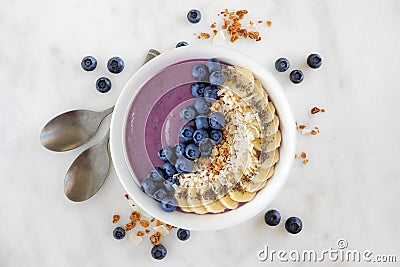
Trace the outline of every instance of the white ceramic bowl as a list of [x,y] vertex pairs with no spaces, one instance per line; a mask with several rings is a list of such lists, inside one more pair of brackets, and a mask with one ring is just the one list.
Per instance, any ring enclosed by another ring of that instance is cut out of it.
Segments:
[[[217,46],[190,46],[164,52],[139,69],[128,82],[119,97],[112,116],[110,139],[110,148],[114,167],[121,183],[136,204],[148,213],[166,223],[182,228],[193,230],[216,230],[231,227],[247,220],[265,209],[272,200],[279,192],[285,182],[294,158],[296,135],[295,123],[288,103],[280,84],[271,73],[253,59],[242,53],[231,49]],[[254,199],[235,210],[219,214],[198,215],[179,212],[167,213],[161,209],[160,204],[142,192],[129,169],[130,167],[125,148],[125,133],[128,111],[135,96],[143,84],[155,74],[164,68],[181,61],[192,59],[204,59],[216,57],[225,62],[250,69],[267,90],[269,95],[275,106],[280,119],[280,127],[282,135],[282,143],[280,149],[280,159],[276,166],[274,175],[270,178],[266,186],[258,192]]]

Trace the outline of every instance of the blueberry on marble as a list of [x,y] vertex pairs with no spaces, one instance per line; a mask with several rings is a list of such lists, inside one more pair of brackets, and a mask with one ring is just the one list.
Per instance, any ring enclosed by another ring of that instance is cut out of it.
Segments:
[[189,22],[194,24],[199,22],[201,19],[201,15],[200,11],[196,9],[193,9],[189,11],[187,15],[187,18]]
[[114,74],[117,74],[123,71],[124,67],[124,61],[119,57],[113,57],[111,58],[110,58],[107,64],[107,67],[110,72]]
[[110,91],[111,87],[111,81],[106,77],[100,77],[96,82],[96,88],[99,92],[104,93]]
[[307,58],[307,63],[309,67],[315,69],[319,68],[322,64],[322,59],[320,55],[316,54],[310,54]]
[[167,252],[166,248],[163,245],[159,244],[160,245],[155,245],[151,250],[151,254],[154,259],[158,260],[162,260],[166,256]]
[[211,86],[206,87],[204,91],[204,99],[208,102],[212,103],[213,102],[217,99],[218,99],[218,88],[215,88],[217,87],[211,85]]
[[197,116],[195,120],[195,128],[198,129],[208,130],[209,126],[209,121],[208,117],[204,116]]
[[185,143],[181,142],[179,143],[175,146],[175,153],[178,158],[181,157],[183,157],[185,153],[186,146]]
[[183,46],[187,46],[190,44],[185,41],[181,41],[176,44],[176,48],[183,47]]
[[206,98],[198,98],[195,103],[194,106],[194,107],[199,114],[207,115],[210,111],[211,103],[208,102],[204,99]]
[[219,86],[224,84],[226,80],[226,78],[225,74],[221,71],[215,71],[210,74],[209,79],[210,83],[214,85]]
[[147,178],[148,179],[144,179],[141,184],[142,190],[147,194],[151,195],[155,192],[157,188],[156,186],[156,182],[154,180]]
[[174,165],[169,162],[165,162],[163,165],[163,169],[167,177],[170,177],[174,175],[175,173],[176,175],[176,170]]
[[295,84],[297,84],[303,81],[304,77],[303,72],[300,70],[294,70],[290,73],[290,77],[289,75],[291,81]]
[[196,82],[191,85],[191,92],[193,97],[198,98],[204,97],[204,90],[206,86],[206,84],[202,82]]
[[195,119],[196,115],[197,112],[193,106],[189,106],[185,107],[181,110],[180,115],[181,118],[187,121],[191,121],[191,120]]
[[82,59],[81,63],[81,67],[86,71],[92,71],[96,68],[97,64],[97,60],[92,56],[86,56]]
[[176,199],[172,196],[165,196],[161,201],[161,205],[162,209],[166,212],[172,212],[176,210],[177,204]]
[[165,177],[165,173],[163,169],[159,167],[154,167],[150,172],[148,178],[156,182],[159,182],[164,180],[166,176]]
[[302,222],[299,218],[295,217],[291,217],[287,219],[285,223],[285,228],[289,233],[294,234],[298,234],[302,229]]
[[219,130],[212,130],[210,133],[210,137],[214,142],[216,144],[220,144],[222,142],[223,136],[222,132]]
[[178,158],[175,164],[175,167],[178,173],[182,173],[186,174],[191,172],[192,171],[194,166],[194,162],[186,158],[182,157],[180,158]]
[[264,216],[265,223],[270,226],[276,226],[280,223],[281,219],[281,215],[280,215],[279,211],[272,209],[268,211],[267,211]]
[[199,147],[195,144],[192,143],[188,145],[185,150],[185,154],[186,158],[191,159],[189,160],[194,160],[200,156],[200,152]]
[[200,81],[208,81],[209,75],[210,75],[208,70],[206,66],[202,64],[197,64],[192,67],[192,76],[195,80]]
[[185,143],[192,141],[194,131],[195,131],[194,127],[189,125],[187,125],[181,128],[179,136],[181,141]]
[[165,147],[163,147],[158,153],[159,158],[163,161],[165,162],[170,161],[170,162],[174,162],[176,159],[174,148],[167,146]]
[[219,59],[215,58],[211,58],[211,60],[210,58],[206,64],[207,67],[210,73],[214,72],[215,71],[220,71],[221,69],[221,67]]
[[190,231],[185,229],[180,228],[180,229],[177,230],[177,236],[179,240],[184,241],[188,240],[190,236]]
[[115,239],[120,240],[124,238],[125,236],[125,230],[121,227],[116,227],[113,231],[113,236]]
[[195,144],[199,145],[201,141],[207,138],[209,138],[209,135],[207,131],[202,129],[199,129],[195,131],[193,135],[193,140],[195,143]]
[[277,59],[275,63],[275,69],[279,72],[284,72],[289,69],[290,65],[290,63],[288,59],[282,57],[282,58]]
[[226,123],[225,118],[223,114],[218,112],[214,112],[216,113],[211,114],[209,118],[209,124],[212,129],[220,130],[220,129],[226,125]]
[[199,149],[202,157],[205,157],[210,156],[215,145],[214,141],[212,139],[208,138],[207,138],[203,140],[202,140],[199,145]]

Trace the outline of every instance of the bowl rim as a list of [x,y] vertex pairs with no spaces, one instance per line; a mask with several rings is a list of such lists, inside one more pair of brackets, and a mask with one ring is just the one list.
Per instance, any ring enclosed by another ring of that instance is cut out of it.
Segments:
[[[166,51],[141,67],[129,80],[124,87],[117,100],[111,120],[110,129],[110,151],[114,167],[119,180],[134,202],[150,215],[164,222],[177,227],[192,230],[202,231],[217,230],[231,227],[244,222],[248,220],[265,209],[285,184],[289,171],[294,159],[296,140],[296,131],[294,119],[288,102],[281,86],[277,79],[262,65],[242,52],[229,48],[219,46],[207,45],[198,46],[192,45]],[[280,158],[275,168],[274,174],[269,180],[266,186],[258,192],[252,200],[237,209],[222,213],[198,215],[180,212],[167,213],[162,210],[159,204],[141,191],[129,169],[129,162],[126,156],[125,145],[125,132],[128,113],[132,102],[142,85],[157,72],[173,64],[184,60],[212,58],[216,57],[225,62],[247,68],[253,72],[267,90],[279,116],[282,138],[280,150]]]

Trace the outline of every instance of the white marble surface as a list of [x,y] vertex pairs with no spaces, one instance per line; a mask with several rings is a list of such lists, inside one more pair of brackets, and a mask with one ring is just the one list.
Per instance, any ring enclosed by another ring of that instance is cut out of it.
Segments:
[[[400,2],[396,0],[341,1],[264,1],[178,1],[134,0],[98,1],[2,0],[0,11],[0,79],[1,83],[0,150],[0,266],[260,266],[268,264],[257,260],[257,252],[266,245],[271,249],[314,249],[319,251],[335,246],[338,238],[346,238],[351,249],[369,249],[378,254],[395,254],[400,262],[399,246],[400,232],[398,228],[400,213],[398,195],[400,184],[399,152],[400,148],[399,88],[400,58],[399,48]],[[179,242],[172,234],[162,241],[168,250],[167,258],[159,263],[150,257],[148,242],[136,247],[127,240],[117,242],[112,237],[111,215],[118,213],[126,220],[130,209],[123,198],[124,191],[113,170],[99,193],[87,202],[79,204],[70,203],[63,194],[63,177],[69,165],[82,149],[60,154],[50,152],[41,147],[39,140],[40,128],[54,115],[75,108],[100,110],[113,104],[124,84],[140,65],[148,48],[170,49],[181,39],[192,43],[211,42],[196,40],[192,33],[207,30],[216,17],[215,13],[227,7],[232,9],[245,8],[250,10],[249,19],[269,19],[274,23],[271,28],[262,27],[263,42],[257,43],[246,41],[227,45],[244,51],[257,59],[273,72],[273,61],[280,56],[287,56],[294,66],[305,70],[305,81],[297,86],[291,84],[286,74],[275,74],[282,83],[297,120],[321,127],[321,134],[317,136],[298,136],[298,151],[307,151],[310,161],[306,167],[297,161],[282,192],[270,206],[280,210],[284,218],[295,214],[303,219],[305,229],[296,237],[286,233],[282,224],[274,230],[263,223],[263,213],[247,222],[231,229],[216,232],[194,233],[188,242]],[[105,61],[112,55],[119,55],[126,60],[126,68],[121,75],[110,75],[105,68]],[[95,79],[101,75],[111,76],[114,88],[107,94],[98,94],[94,88]],[[84,73],[80,68],[80,59],[87,54],[95,55],[99,62],[99,68],[94,73]],[[323,67],[316,71],[306,69],[305,56],[314,50],[324,57]],[[203,21],[197,25],[190,25],[185,18],[187,11],[195,6],[203,12]],[[310,119],[309,109],[315,105],[325,107],[328,112]]]

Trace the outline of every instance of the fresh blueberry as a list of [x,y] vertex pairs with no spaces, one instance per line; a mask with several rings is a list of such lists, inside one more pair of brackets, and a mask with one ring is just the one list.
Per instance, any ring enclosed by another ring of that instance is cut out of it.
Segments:
[[209,118],[209,124],[211,128],[218,130],[225,126],[226,123],[225,118],[223,114],[218,112],[214,112],[216,113],[211,114]]
[[214,72],[215,71],[220,71],[221,69],[221,67],[219,59],[215,58],[211,58],[211,60],[210,58],[206,64],[207,67],[210,73]]
[[275,65],[275,69],[279,72],[284,72],[289,69],[290,65],[290,61],[289,63],[288,59],[284,58],[280,58],[276,60]]
[[190,236],[190,231],[185,229],[180,228],[180,229],[177,230],[177,236],[179,240],[184,241],[188,240]]
[[117,74],[123,71],[124,67],[124,61],[119,57],[113,57],[108,61],[107,65],[108,69],[111,73]]
[[163,166],[163,169],[167,176],[168,177],[170,177],[174,175],[175,173],[176,175],[176,170],[174,165],[169,162],[165,162]]
[[161,201],[161,205],[162,209],[166,212],[172,212],[176,210],[177,204],[176,199],[172,196],[165,196]]
[[285,227],[288,232],[292,234],[296,234],[300,232],[302,229],[302,222],[299,218],[295,217],[291,217],[287,219],[285,223]]
[[186,158],[191,159],[189,160],[194,160],[200,156],[200,152],[199,147],[195,144],[191,143],[193,144],[189,144],[186,148],[185,153]]
[[161,188],[159,189],[153,193],[154,200],[155,198],[158,201],[160,201],[167,196],[168,193],[167,192],[165,189],[166,188]]
[[293,83],[297,84],[303,81],[304,77],[303,72],[300,70],[293,70],[290,74],[290,79]]
[[156,187],[156,182],[154,180],[147,178],[148,179],[144,179],[141,184],[142,190],[147,194],[151,195],[155,192],[157,188]]
[[195,130],[193,126],[185,125],[187,126],[182,127],[181,131],[180,129],[180,134],[179,136],[181,141],[185,143],[187,143],[191,141],[193,137],[193,134]]
[[96,88],[99,92],[104,93],[108,92],[111,88],[111,82],[108,78],[104,77],[100,77],[96,82]]
[[195,143],[195,144],[199,145],[202,140],[209,137],[208,133],[207,131],[202,129],[199,129],[195,131],[193,135],[193,139]]
[[180,113],[180,117],[185,120],[187,121],[191,121],[191,120],[195,119],[196,115],[196,111],[193,106],[188,106],[184,108],[183,108]]
[[211,84],[219,86],[224,84],[226,80],[226,78],[225,74],[221,71],[215,71],[211,73],[209,77],[209,80]]
[[216,144],[220,144],[222,142],[223,136],[221,131],[219,130],[212,130],[210,133],[210,137],[214,142]]
[[210,111],[211,103],[208,102],[204,99],[206,98],[198,98],[195,103],[194,106],[194,107],[199,114],[208,114]]
[[195,80],[200,81],[208,81],[209,75],[210,75],[208,70],[206,66],[202,64],[197,64],[192,67],[192,76]]
[[201,19],[201,14],[199,10],[193,9],[189,11],[187,15],[187,18],[189,22],[194,24],[199,22]]
[[170,162],[174,162],[176,159],[174,148],[167,146],[165,147],[163,147],[158,153],[159,158],[163,161],[165,162],[169,161]]
[[166,176],[164,170],[158,167],[154,167],[150,172],[148,178],[156,182],[159,182],[164,180]]
[[211,155],[213,148],[215,145],[214,141],[212,139],[208,138],[202,140],[199,145],[199,149],[202,157],[206,157]]
[[195,121],[195,125],[196,129],[200,129],[207,130],[209,127],[209,122],[208,117],[204,116],[199,116],[197,117],[196,117]]
[[169,177],[164,183],[164,185],[165,189],[169,192],[171,192],[175,190],[173,186],[175,183],[175,185],[179,185],[179,181],[178,179],[173,177]]
[[191,92],[193,97],[198,98],[204,97],[204,90],[206,86],[206,84],[201,82],[196,82],[191,85]]
[[176,169],[178,173],[189,173],[193,170],[194,164],[194,162],[190,160],[183,157],[182,158],[178,158],[175,165]]
[[97,60],[93,57],[91,56],[87,56],[83,58],[81,62],[81,67],[86,71],[92,71],[96,68],[97,64]]
[[176,48],[184,46],[188,46],[190,44],[185,41],[181,41],[176,44]]
[[217,88],[214,86],[209,86],[205,88],[204,93],[204,97],[206,101],[211,103],[218,99],[218,88]]
[[113,235],[115,239],[120,240],[124,238],[125,236],[125,230],[121,227],[116,227],[113,231]]
[[155,245],[151,250],[151,254],[154,259],[158,260],[162,260],[166,256],[167,252],[166,248],[163,245],[159,244],[160,245]]
[[175,152],[178,158],[179,157],[183,157],[185,153],[185,149],[186,147],[185,143],[181,142],[179,144],[175,146]]
[[280,223],[281,219],[281,215],[280,215],[279,211],[272,209],[265,213],[264,219],[266,224],[270,226],[276,226]]
[[322,59],[320,55],[316,54],[310,54],[307,58],[307,63],[309,67],[315,69],[319,68],[322,64]]

